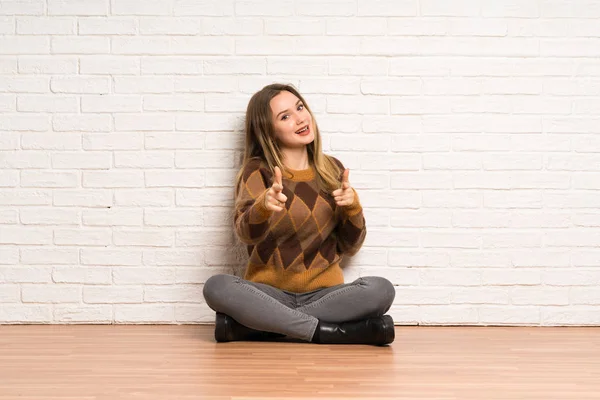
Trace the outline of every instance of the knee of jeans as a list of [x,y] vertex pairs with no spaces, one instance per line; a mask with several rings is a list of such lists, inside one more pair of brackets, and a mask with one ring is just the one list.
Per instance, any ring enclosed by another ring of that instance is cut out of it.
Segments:
[[228,295],[230,291],[230,286],[235,278],[234,276],[223,274],[219,274],[211,277],[205,282],[203,290],[203,295],[207,304],[213,309],[220,308],[219,306],[222,302],[221,300],[223,295]]
[[372,291],[378,295],[381,303],[380,304],[382,308],[390,309],[389,308],[393,302],[396,293],[393,285],[388,279],[381,277],[366,277],[362,279],[365,279],[368,283],[368,285]]

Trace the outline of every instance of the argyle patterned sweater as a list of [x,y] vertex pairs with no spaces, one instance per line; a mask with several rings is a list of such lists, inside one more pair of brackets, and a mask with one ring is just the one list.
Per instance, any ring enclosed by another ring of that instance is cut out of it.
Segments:
[[[234,224],[238,238],[247,245],[249,259],[244,279],[267,284],[287,291],[301,293],[345,283],[339,262],[344,254],[354,255],[360,248],[367,234],[362,207],[355,190],[355,199],[352,205],[339,207],[331,194],[318,188],[314,167],[304,170],[288,170],[282,175],[283,193],[287,198],[284,210],[277,212],[268,210],[265,205],[266,190],[273,184],[273,174],[264,162],[256,158],[249,161],[244,168],[242,179],[236,193]],[[344,167],[340,161],[332,157],[343,173]]]

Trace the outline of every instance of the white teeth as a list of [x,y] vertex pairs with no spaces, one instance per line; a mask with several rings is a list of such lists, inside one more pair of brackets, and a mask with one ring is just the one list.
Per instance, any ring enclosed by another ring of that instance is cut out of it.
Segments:
[[308,126],[306,127],[301,130],[296,132],[297,134],[298,132],[298,134],[303,132],[307,130],[308,128]]

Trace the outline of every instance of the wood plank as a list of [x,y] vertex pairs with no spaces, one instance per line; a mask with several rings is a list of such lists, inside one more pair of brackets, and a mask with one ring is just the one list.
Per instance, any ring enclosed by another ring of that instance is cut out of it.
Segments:
[[0,330],[0,400],[91,399],[237,399],[329,399],[333,398],[446,400],[455,399],[600,399],[600,327],[396,327],[396,340],[391,346],[383,347],[360,345],[319,345],[287,341],[214,343],[212,326],[188,325],[1,325]]

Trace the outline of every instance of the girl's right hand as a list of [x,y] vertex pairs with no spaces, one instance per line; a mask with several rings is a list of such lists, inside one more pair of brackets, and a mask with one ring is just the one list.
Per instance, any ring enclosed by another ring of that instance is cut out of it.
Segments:
[[283,187],[282,178],[282,174],[280,168],[276,166],[274,170],[275,171],[273,184],[267,191],[265,198],[265,206],[268,210],[273,211],[279,212],[284,210],[287,197],[282,193]]

